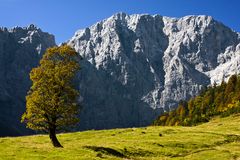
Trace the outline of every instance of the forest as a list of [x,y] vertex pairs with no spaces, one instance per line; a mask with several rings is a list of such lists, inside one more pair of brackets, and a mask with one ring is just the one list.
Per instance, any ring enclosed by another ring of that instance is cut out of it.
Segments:
[[204,122],[208,122],[212,117],[219,116],[223,117],[228,116],[232,114],[240,112],[240,75],[232,75],[229,79],[227,83],[223,81],[218,87],[216,84],[208,87],[205,87],[199,95],[192,98],[188,101],[180,101],[176,109],[159,116],[153,123],[153,125],[170,126],[193,126]]

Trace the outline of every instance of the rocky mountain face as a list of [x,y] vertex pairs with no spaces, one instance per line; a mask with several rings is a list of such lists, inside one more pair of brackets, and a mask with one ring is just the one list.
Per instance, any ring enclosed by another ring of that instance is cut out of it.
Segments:
[[119,13],[88,28],[76,32],[72,39],[66,43],[75,48],[83,58],[81,65],[82,70],[79,76],[79,85],[83,108],[81,114],[80,129],[99,129],[121,127],[128,127],[149,125],[156,116],[175,107],[180,100],[186,100],[193,96],[198,94],[203,87],[213,83],[219,83],[223,80],[227,80],[230,74],[239,73],[240,51],[240,42],[239,33],[235,32],[209,16],[187,16],[179,19],[175,18],[164,17],[157,15],[128,15],[124,13]]
[[[227,80],[231,74],[239,73],[240,69],[239,65],[240,61],[240,34],[235,32],[209,16],[187,16],[179,19],[175,18],[164,17],[157,15],[128,15],[124,13],[118,13],[109,18],[97,23],[91,27],[78,31],[67,43],[76,49],[82,57],[81,64],[81,70],[78,76],[78,82],[80,91],[82,108],[78,130],[145,126],[150,124],[159,114],[174,108],[180,100],[186,100],[193,96],[198,94],[203,87],[215,83],[221,83],[222,80]],[[25,129],[24,125],[20,124],[20,118],[25,109],[25,96],[31,85],[29,78],[29,73],[33,67],[37,66],[42,55],[48,47],[55,46],[54,36],[44,32],[31,24],[29,27],[23,28],[17,27],[12,29],[0,28],[0,136],[28,134],[31,131]]]
[[42,55],[48,47],[56,45],[55,44],[54,36],[47,33],[43,32],[38,28],[33,25],[31,25],[25,28],[17,27],[10,29],[4,28],[0,28],[0,136],[6,136],[28,134],[31,130],[27,130],[24,125],[20,123],[21,116],[25,109],[25,96],[31,85],[31,82],[29,78],[29,73],[33,67],[36,67]]

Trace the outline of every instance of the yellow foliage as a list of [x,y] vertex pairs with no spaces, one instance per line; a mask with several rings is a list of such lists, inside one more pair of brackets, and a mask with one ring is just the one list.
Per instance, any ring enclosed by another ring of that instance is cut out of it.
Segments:
[[64,45],[59,47],[55,47],[48,49],[40,62],[40,66],[31,70],[30,77],[31,81],[32,79],[33,84],[26,97],[26,111],[22,117],[22,122],[27,122],[27,127],[36,130],[42,130],[49,131],[49,126],[54,125],[58,129],[62,129],[65,127],[76,124],[78,121],[78,117],[79,107],[77,103],[78,91],[74,88],[73,79],[79,69],[79,58],[78,54],[73,49],[66,45]]

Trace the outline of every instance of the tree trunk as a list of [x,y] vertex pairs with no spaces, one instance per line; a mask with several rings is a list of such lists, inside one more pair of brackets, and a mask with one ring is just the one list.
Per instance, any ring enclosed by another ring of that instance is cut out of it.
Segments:
[[49,136],[54,147],[58,147],[62,148],[63,147],[58,140],[56,136],[56,127],[51,127],[49,130]]

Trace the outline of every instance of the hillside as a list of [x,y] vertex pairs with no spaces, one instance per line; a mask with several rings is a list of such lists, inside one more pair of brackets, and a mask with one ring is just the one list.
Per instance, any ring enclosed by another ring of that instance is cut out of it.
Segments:
[[196,125],[203,122],[207,122],[215,116],[222,116],[222,117],[230,115],[234,113],[240,113],[240,76],[236,75],[232,75],[227,83],[223,81],[220,85],[209,86],[208,88],[204,89],[200,95],[193,97],[188,101],[181,101],[176,109],[159,116],[153,123],[155,125],[169,125],[171,126],[176,125],[189,126]]
[[236,115],[223,118],[215,118],[210,122],[194,127],[158,127],[136,128],[122,129],[78,132],[67,134],[60,134],[59,138],[65,148],[61,149],[56,149],[51,146],[49,139],[46,135],[31,136],[12,138],[0,138],[0,160],[11,159],[19,160],[24,159],[52,159],[73,159],[80,159],[84,160],[99,159],[151,159],[155,160],[164,159],[187,159],[191,160],[198,159],[219,160],[240,159],[240,126],[240,114]]

